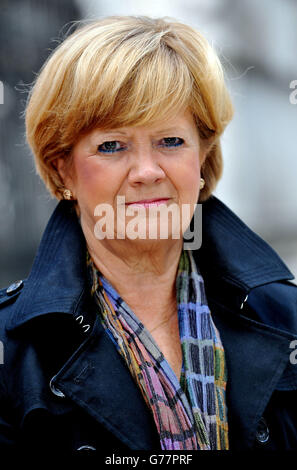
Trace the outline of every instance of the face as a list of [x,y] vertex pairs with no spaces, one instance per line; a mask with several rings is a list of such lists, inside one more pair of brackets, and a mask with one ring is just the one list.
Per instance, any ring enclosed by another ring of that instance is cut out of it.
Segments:
[[[134,227],[134,232],[145,234],[145,240],[149,238],[147,218],[153,226],[161,223],[166,219],[162,215],[162,209],[166,210],[170,207],[179,208],[180,214],[184,204],[190,207],[189,221],[184,216],[179,225],[181,233],[185,231],[190,221],[199,196],[200,168],[205,156],[201,146],[197,128],[192,114],[187,110],[166,121],[152,125],[125,127],[114,129],[95,129],[80,139],[72,149],[72,174],[66,172],[63,159],[59,159],[58,168],[67,188],[71,190],[77,202],[83,230],[91,236],[98,221],[98,216],[107,213],[98,211],[94,213],[96,207],[111,208],[113,212],[113,223],[106,232],[114,232],[114,239],[121,239],[123,215],[126,233]],[[101,228],[105,230],[110,221],[112,212],[108,212],[108,217],[104,219],[106,223],[105,228],[101,223]],[[167,223],[169,238],[173,228]],[[134,238],[128,235],[130,241]],[[140,234],[138,241],[143,238]]]

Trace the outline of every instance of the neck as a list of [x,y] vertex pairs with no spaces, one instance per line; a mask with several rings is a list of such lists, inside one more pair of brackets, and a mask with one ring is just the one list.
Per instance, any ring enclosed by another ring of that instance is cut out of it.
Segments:
[[89,234],[85,233],[89,252],[96,267],[113,286],[147,328],[151,328],[168,316],[171,312],[176,311],[176,296],[175,283],[177,270],[182,247],[182,240],[155,240],[151,242],[124,240],[97,240]]

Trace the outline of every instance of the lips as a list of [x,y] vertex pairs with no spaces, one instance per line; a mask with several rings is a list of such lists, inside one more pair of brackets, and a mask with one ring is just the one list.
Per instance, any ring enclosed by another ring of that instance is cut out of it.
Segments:
[[136,201],[134,201],[126,203],[126,205],[141,205],[145,207],[150,207],[148,206],[163,204],[161,203],[165,203],[171,198],[155,198],[151,199],[147,199]]

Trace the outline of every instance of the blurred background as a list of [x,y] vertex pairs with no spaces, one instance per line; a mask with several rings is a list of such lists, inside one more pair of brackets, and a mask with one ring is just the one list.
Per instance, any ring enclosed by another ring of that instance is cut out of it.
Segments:
[[235,108],[235,116],[225,133],[222,140],[225,164],[223,176],[214,193],[233,210],[250,227],[269,243],[284,260],[291,271],[297,278],[297,106],[290,99],[291,94],[290,83],[297,78],[297,0],[184,0],[112,0],[108,2],[99,0],[1,0],[0,21],[0,80],[3,84],[4,100],[0,107],[0,287],[5,287],[15,280],[27,278],[45,226],[57,202],[49,196],[35,171],[33,158],[25,142],[24,123],[21,114],[24,109],[26,96],[26,86],[31,83],[50,52],[57,46],[59,39],[66,32],[70,21],[116,14],[143,14],[153,16],[169,16],[185,22],[199,29],[215,47],[225,67],[227,82]]

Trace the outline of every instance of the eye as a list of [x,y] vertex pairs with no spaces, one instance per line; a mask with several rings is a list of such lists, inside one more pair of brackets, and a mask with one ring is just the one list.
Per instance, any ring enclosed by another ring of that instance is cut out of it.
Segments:
[[176,137],[165,137],[167,138],[163,138],[161,142],[163,143],[161,145],[165,147],[165,148],[178,147],[182,145],[183,145],[184,141],[182,138]]
[[124,150],[124,147],[122,147],[120,142],[118,141],[106,141],[99,145],[98,144],[97,151],[100,153],[115,153]]

